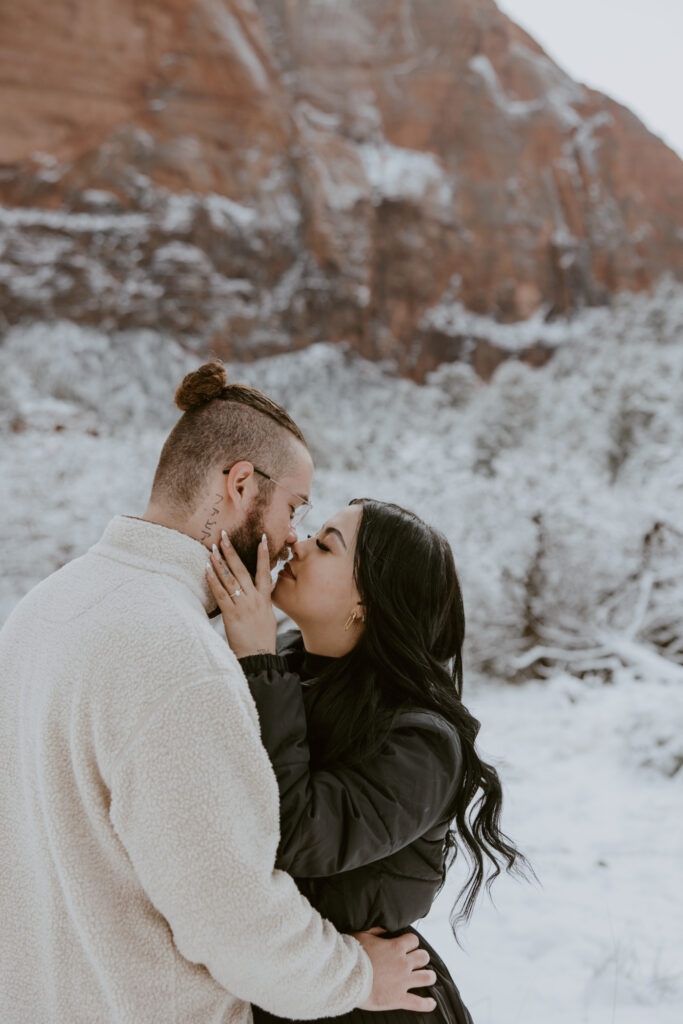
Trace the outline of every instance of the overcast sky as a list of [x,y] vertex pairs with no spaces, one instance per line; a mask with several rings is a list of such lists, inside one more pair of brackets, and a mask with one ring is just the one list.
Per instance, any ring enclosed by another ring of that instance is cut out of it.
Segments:
[[602,91],[630,108],[647,126],[683,157],[683,0],[497,0],[499,7],[533,36],[555,61],[574,78]]

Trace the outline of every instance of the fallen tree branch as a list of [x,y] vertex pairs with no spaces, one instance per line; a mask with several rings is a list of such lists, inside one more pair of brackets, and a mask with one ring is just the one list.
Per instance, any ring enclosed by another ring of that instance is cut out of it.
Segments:
[[[623,664],[639,670],[645,675],[652,675],[675,682],[683,683],[683,666],[665,658],[649,647],[632,639],[629,635],[602,632],[598,638],[600,644],[579,649],[535,645],[512,660],[512,667],[518,670],[526,669],[538,662],[553,662],[579,674],[594,671],[614,670]],[[547,675],[547,666],[542,673]]]

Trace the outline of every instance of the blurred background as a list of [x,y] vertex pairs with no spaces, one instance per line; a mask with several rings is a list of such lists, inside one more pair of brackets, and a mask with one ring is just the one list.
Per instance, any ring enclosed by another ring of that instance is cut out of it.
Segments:
[[143,511],[162,442],[177,417],[171,396],[183,374],[214,355],[227,361],[230,376],[261,388],[285,405],[306,434],[316,462],[313,527],[353,496],[370,495],[403,503],[446,532],[454,548],[468,610],[466,702],[482,721],[480,747],[502,772],[507,800],[503,822],[538,870],[540,888],[502,878],[494,887],[497,908],[483,902],[457,948],[447,925],[458,871],[422,927],[450,965],[477,1024],[680,1024],[683,1001],[683,881],[683,181],[680,62],[672,49],[683,28],[677,0],[555,4],[482,0],[187,0],[0,0],[0,470],[2,481],[0,622],[33,584],[93,544],[112,515]]

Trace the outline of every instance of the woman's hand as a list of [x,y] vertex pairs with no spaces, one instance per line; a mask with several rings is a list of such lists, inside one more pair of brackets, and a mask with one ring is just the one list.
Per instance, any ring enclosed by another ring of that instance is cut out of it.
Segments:
[[238,658],[264,653],[276,653],[276,621],[271,601],[270,561],[266,535],[264,534],[258,548],[255,584],[224,531],[219,551],[215,544],[206,571],[207,581],[220,609],[229,645]]

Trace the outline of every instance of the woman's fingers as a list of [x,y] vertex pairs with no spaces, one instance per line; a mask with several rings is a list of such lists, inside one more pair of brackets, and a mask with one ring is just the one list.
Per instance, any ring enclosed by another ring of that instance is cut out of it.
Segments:
[[[217,569],[211,562],[207,562],[206,567],[206,577],[210,588],[220,608],[231,604],[230,595],[230,589],[234,589],[237,585],[233,579],[234,588],[230,588],[228,584],[228,580],[223,574],[219,568]],[[212,554],[212,561],[214,559]]]
[[217,577],[225,589],[231,596],[240,586],[236,578],[229,568],[215,544],[214,546],[210,557],[212,565]]
[[272,590],[272,584],[270,574],[270,556],[268,546],[267,537],[264,533],[260,542],[257,555],[257,564],[255,581],[257,590],[264,596],[269,598]]
[[222,608],[225,603],[229,601],[228,595],[219,579],[211,562],[206,562],[206,578],[210,589],[218,605]]
[[207,565],[207,580],[221,610],[227,610],[234,609],[235,603],[243,594],[243,589],[238,580],[228,567],[215,543],[210,556],[210,561]]
[[254,586],[250,575],[229,539],[225,531],[222,531],[221,538],[220,549],[227,566],[237,581],[239,586],[243,590],[247,590]]

